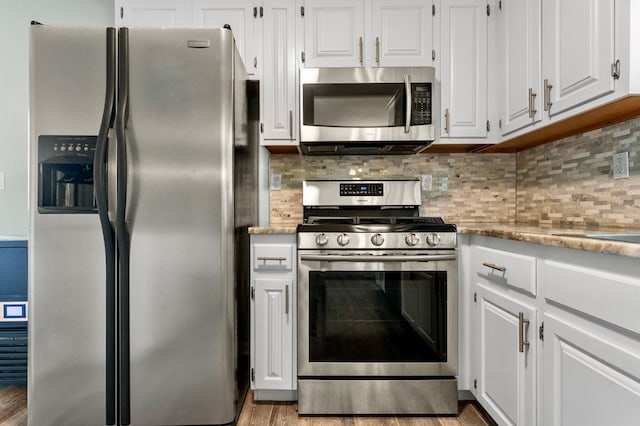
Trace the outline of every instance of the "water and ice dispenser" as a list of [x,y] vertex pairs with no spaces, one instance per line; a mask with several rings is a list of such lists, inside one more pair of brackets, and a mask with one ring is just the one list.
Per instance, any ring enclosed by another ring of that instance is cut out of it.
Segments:
[[97,212],[94,193],[93,170],[97,136],[57,136],[43,135],[38,138],[38,153],[39,171],[38,212],[43,213],[86,213]]

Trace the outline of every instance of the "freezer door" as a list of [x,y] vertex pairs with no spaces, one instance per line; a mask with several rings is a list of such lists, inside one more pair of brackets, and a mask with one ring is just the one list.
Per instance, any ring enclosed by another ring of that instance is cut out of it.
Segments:
[[216,424],[233,422],[235,414],[234,328],[233,169],[233,60],[235,52],[232,33],[227,30],[199,29],[129,29],[129,114],[127,126],[127,220],[131,236],[130,285],[131,424],[139,425],[176,424]]
[[38,141],[42,135],[97,136],[100,124],[105,93],[105,29],[32,26],[30,36],[30,129],[29,196],[31,220],[31,232],[29,244],[29,294],[28,421],[30,425],[105,425],[105,260],[103,243],[98,217],[96,213],[54,214],[38,213]]

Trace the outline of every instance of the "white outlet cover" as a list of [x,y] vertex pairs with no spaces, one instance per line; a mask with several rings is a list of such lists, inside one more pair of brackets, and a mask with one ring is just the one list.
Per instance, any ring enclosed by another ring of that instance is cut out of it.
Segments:
[[441,192],[445,192],[448,191],[448,177],[442,177],[440,181],[440,190]]
[[431,191],[432,189],[432,175],[422,175],[421,178],[421,187],[422,191]]
[[629,168],[628,151],[613,154],[612,164],[613,174],[613,179],[621,179],[629,177]]
[[270,190],[275,191],[280,191],[281,189],[281,174],[271,174],[270,177]]

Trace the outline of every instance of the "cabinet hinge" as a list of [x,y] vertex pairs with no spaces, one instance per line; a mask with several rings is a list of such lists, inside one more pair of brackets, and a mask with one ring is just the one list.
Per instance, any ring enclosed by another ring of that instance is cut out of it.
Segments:
[[474,303],[477,303],[477,294],[475,291],[473,297]]
[[250,294],[251,299],[254,300],[255,298],[255,287],[251,287]]
[[432,6],[432,16],[435,16],[436,14],[436,7],[434,3]]
[[486,131],[489,132],[490,132],[490,122],[488,119],[486,122]]
[[615,81],[616,80],[620,78],[620,60],[616,60],[611,66],[611,74]]
[[253,7],[253,14],[254,18],[257,18],[257,7]]
[[542,322],[539,328],[539,339],[542,341],[544,341],[544,322]]
[[473,384],[474,389],[477,389],[477,379],[474,379]]
[[303,50],[301,53],[301,62],[304,63],[305,61],[305,53]]
[[300,10],[301,16],[302,17],[306,16],[305,15],[305,10],[304,6],[301,6]]
[[260,122],[260,133],[264,133],[264,126],[263,122]]
[[120,7],[120,18],[123,19],[124,12],[123,7]]
[[254,57],[254,68],[256,68],[257,70],[258,66],[257,57]]
[[486,12],[487,16],[490,16],[491,10],[490,6],[488,3],[486,7]]
[[263,6],[260,6],[259,10],[260,14],[259,12],[260,19],[261,17],[262,19],[264,12]]
[[499,129],[502,129],[502,121],[500,118],[498,123]]
[[253,368],[251,368],[251,381],[254,382],[255,382],[255,369]]
[[500,0],[498,3],[498,9],[501,10],[502,10],[502,1]]
[[434,48],[432,51],[432,60],[435,60],[436,56],[436,53]]

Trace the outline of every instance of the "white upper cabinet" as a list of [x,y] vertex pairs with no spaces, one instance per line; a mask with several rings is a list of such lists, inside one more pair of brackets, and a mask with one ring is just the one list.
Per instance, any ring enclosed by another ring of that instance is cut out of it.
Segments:
[[499,89],[503,89],[499,100],[502,134],[506,135],[514,131],[531,125],[541,120],[542,115],[541,68],[541,52],[540,48],[541,28],[541,0],[509,0],[501,2],[501,9],[496,12],[497,19],[499,48],[502,61],[499,71],[504,74],[500,77]]
[[363,0],[306,0],[304,7],[304,50],[306,67],[358,67],[364,65],[364,7]]
[[432,18],[430,1],[410,0],[304,0],[304,54],[306,67],[415,66],[432,66]]
[[418,0],[373,0],[371,6],[372,19],[370,29],[365,37],[367,49],[365,56],[371,66],[432,66],[432,5],[430,1]]
[[182,27],[187,27],[191,24],[186,2],[186,0],[116,0],[114,4],[116,9],[115,18],[115,22],[116,26],[132,27],[151,27],[156,28],[163,27],[167,28]]
[[203,28],[221,28],[225,25],[229,25],[234,35],[237,47],[241,57],[249,74],[256,74],[258,70],[257,65],[257,55],[255,51],[254,10],[253,0],[193,0],[193,11],[192,19],[194,27]]
[[270,145],[295,143],[297,137],[296,78],[297,71],[296,52],[296,9],[294,0],[263,0],[263,29],[262,45],[263,59],[261,94],[263,125],[263,137]]
[[442,4],[441,25],[441,103],[441,138],[487,138],[487,97],[488,93],[487,86],[487,0],[444,0]]
[[542,7],[543,72],[541,77],[547,82],[545,110],[552,116],[613,92],[615,80],[612,74],[612,66],[615,62],[614,39],[615,35],[614,16],[614,0],[543,0]]

